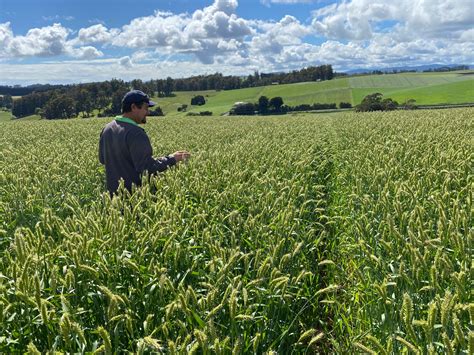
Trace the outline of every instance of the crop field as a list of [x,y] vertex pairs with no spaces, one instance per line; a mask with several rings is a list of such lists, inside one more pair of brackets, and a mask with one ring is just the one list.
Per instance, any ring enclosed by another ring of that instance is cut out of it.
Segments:
[[472,354],[474,350],[474,312],[472,275],[474,164],[474,108],[414,112],[311,114],[256,117],[177,117],[151,118],[145,127],[157,156],[185,148],[193,153],[191,161],[155,177],[143,177],[143,187],[111,199],[105,191],[105,174],[97,156],[99,134],[109,119],[78,119],[62,121],[0,121],[0,353],[42,352],[94,353],[195,353],[206,354],[273,353]]
[[474,81],[471,75],[447,74],[442,73],[438,74],[404,74],[384,75],[361,77],[349,78],[352,89],[354,103],[359,103],[365,96],[375,92],[379,92],[401,103],[412,98],[416,100],[418,104],[451,104],[470,103],[474,102]]
[[390,88],[417,87],[434,85],[447,84],[456,82],[469,81],[473,79],[471,75],[464,75],[457,72],[442,72],[440,73],[402,73],[396,74],[374,75],[352,77],[349,79],[351,88],[370,88],[377,87]]

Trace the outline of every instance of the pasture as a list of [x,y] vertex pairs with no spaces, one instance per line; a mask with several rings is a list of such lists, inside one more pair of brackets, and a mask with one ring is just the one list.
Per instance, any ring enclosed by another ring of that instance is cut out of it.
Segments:
[[352,90],[354,103],[358,103],[367,95],[375,92],[379,92],[386,96],[398,101],[400,104],[411,98],[416,99],[417,103],[426,105],[433,104],[453,104],[470,103],[474,102],[474,80],[472,75],[463,75],[455,73],[407,73],[405,74],[394,74],[351,78],[350,83]]
[[[184,148],[194,153],[190,162],[144,182],[144,187],[110,200],[104,189],[105,173],[96,156],[100,129],[111,119],[0,122],[0,353],[31,351],[169,353],[357,353],[474,353],[474,305],[472,301],[473,193],[474,109],[454,109],[440,111],[369,113],[308,114],[258,117],[177,117],[151,118],[145,127],[157,156]],[[240,97],[259,94],[250,90]]]
[[[345,78],[337,78],[329,81],[276,85],[225,91],[183,92],[176,92],[176,97],[166,98],[155,98],[166,114],[177,115],[177,107],[187,103],[189,112],[210,111],[217,115],[228,112],[234,103],[240,101],[257,102],[260,96],[274,97],[279,96],[283,98],[285,104],[292,106],[303,104],[326,103],[333,103],[348,102],[357,106],[366,95],[378,92],[397,101],[401,104],[410,99],[415,99],[419,105],[438,104],[449,104],[470,103],[474,102],[474,76],[454,72],[447,73],[407,73],[376,75],[368,75]],[[205,96],[206,104],[202,106],[190,106],[191,97],[199,94]]]
[[4,110],[0,111],[0,122],[7,121],[11,120],[11,112],[7,111],[2,111]]

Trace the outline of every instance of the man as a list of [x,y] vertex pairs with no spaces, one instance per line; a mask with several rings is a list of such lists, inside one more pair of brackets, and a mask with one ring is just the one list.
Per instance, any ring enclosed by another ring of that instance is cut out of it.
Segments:
[[186,160],[190,157],[190,153],[183,151],[178,151],[173,154],[156,159],[152,157],[153,152],[150,141],[146,133],[138,124],[146,124],[146,117],[149,112],[148,108],[155,105],[146,94],[138,90],[133,90],[125,94],[122,100],[122,116],[118,116],[103,129],[100,136],[99,149],[99,160],[101,164],[105,165],[107,188],[111,196],[117,191],[119,184],[119,180],[123,178],[125,187],[131,192],[132,185],[140,186],[142,173],[146,171],[151,174],[164,171],[178,162]]

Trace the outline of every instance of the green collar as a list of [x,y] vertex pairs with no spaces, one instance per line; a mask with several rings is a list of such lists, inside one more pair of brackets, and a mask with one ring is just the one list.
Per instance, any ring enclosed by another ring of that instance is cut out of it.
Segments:
[[129,118],[121,116],[116,116],[115,119],[117,121],[131,124],[137,126],[139,125],[136,122]]

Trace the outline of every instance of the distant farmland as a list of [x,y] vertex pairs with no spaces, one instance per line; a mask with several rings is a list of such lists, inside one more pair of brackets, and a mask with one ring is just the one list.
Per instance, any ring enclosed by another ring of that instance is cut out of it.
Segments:
[[470,75],[463,75],[459,73],[402,73],[404,74],[382,75],[374,75],[362,77],[355,77],[349,79],[353,95],[353,103],[357,104],[362,100],[365,95],[375,92],[379,92],[401,103],[410,98],[416,99],[418,104],[449,104],[474,102],[474,77]]
[[[167,98],[156,98],[166,114],[177,113],[177,108],[183,104],[188,104],[188,111],[211,111],[215,114],[221,114],[228,111],[233,104],[238,101],[257,102],[260,96],[274,97],[279,96],[283,98],[285,104],[293,106],[301,104],[349,102],[356,106],[367,94],[379,92],[401,103],[409,99],[415,99],[418,104],[453,104],[474,102],[474,75],[464,75],[458,72],[448,73],[409,73],[361,76],[346,78],[338,78],[329,81],[276,85],[225,91],[177,92],[175,97]],[[192,97],[199,94],[205,95],[207,103],[203,106],[189,106]]]
[[[264,86],[233,90],[183,91],[175,92],[173,97],[154,97],[165,114],[169,116],[181,115],[177,109],[183,105],[188,105],[187,112],[211,111],[215,115],[219,115],[229,111],[235,102],[257,102],[260,96],[275,97],[282,97],[285,105],[294,106],[304,104],[323,103],[321,104],[347,102],[357,106],[366,95],[378,92],[402,104],[409,99],[415,99],[418,105],[474,103],[474,75],[468,75],[464,72],[450,72],[446,73],[409,73],[374,75],[367,75],[335,79],[327,81]],[[206,100],[206,104],[202,106],[190,106],[191,99],[197,95],[203,95]],[[0,112],[0,121],[10,120],[11,115],[6,112]],[[39,119],[39,116],[31,115],[21,120],[32,120]],[[474,70],[466,73],[474,74]]]

